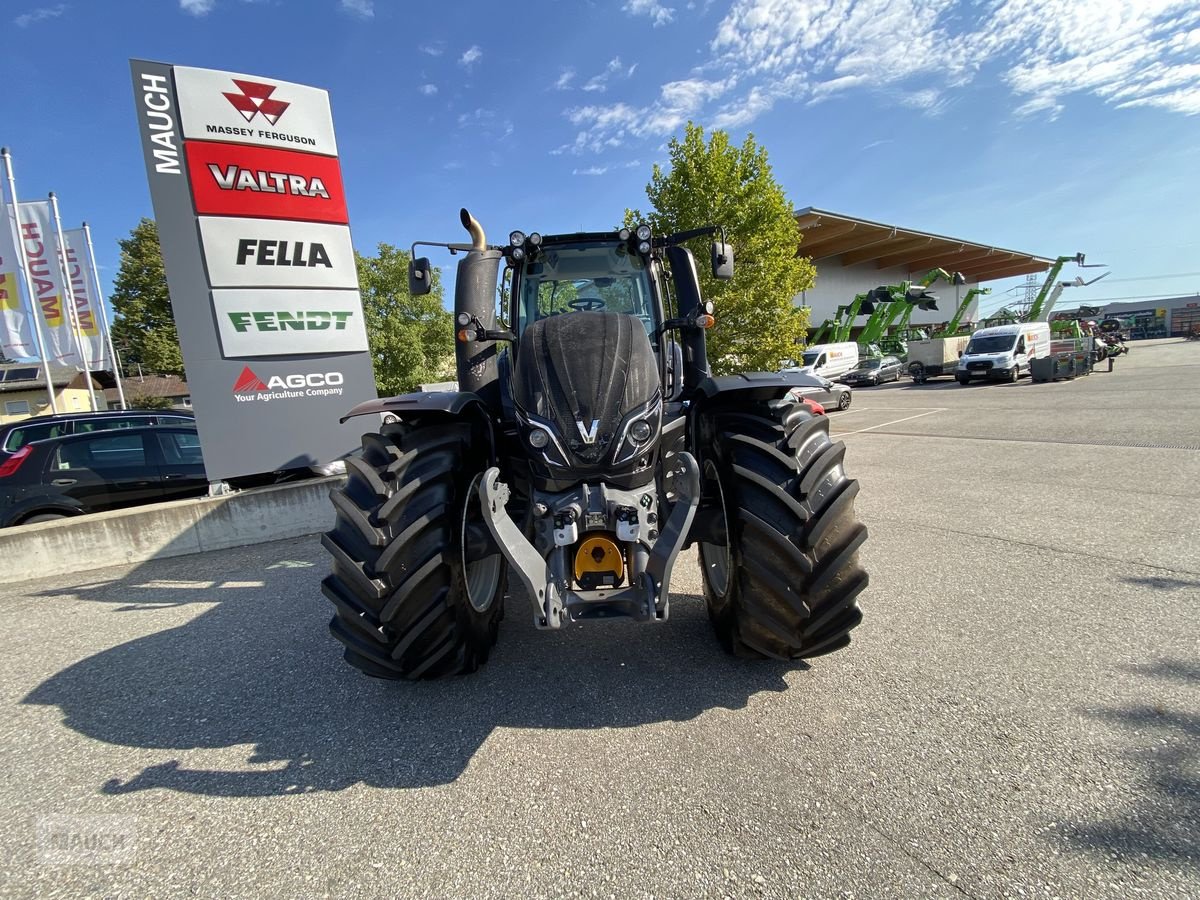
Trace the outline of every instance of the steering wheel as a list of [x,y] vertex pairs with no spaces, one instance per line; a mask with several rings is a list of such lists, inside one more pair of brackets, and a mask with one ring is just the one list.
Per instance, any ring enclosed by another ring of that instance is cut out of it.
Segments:
[[567,305],[571,308],[578,311],[594,311],[606,308],[605,301],[599,298],[591,297],[584,297],[570,301]]

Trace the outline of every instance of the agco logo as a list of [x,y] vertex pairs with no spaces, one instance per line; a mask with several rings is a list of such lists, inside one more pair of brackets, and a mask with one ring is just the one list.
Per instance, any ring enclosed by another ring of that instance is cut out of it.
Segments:
[[285,399],[307,396],[339,395],[343,392],[344,376],[339,372],[299,374],[290,374],[283,376],[271,376],[265,383],[250,367],[246,366],[233,386],[232,392],[238,401]]
[[277,86],[264,83],[233,79],[235,85],[240,89],[241,93],[223,92],[224,96],[241,114],[249,124],[260,114],[273,126],[290,106],[289,102],[270,98]]

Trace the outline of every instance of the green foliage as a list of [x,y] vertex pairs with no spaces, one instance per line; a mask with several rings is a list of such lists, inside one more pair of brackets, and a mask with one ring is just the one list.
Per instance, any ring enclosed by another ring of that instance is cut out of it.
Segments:
[[138,364],[147,372],[184,375],[183,361],[169,295],[156,224],[153,220],[143,218],[132,231],[130,237],[120,241],[121,261],[110,300],[114,311],[112,337],[126,371]]
[[749,371],[776,371],[785,358],[794,358],[808,328],[808,311],[793,305],[793,298],[813,284],[815,271],[810,260],[796,256],[801,237],[790,201],[774,178],[765,151],[750,134],[740,148],[731,146],[727,132],[715,130],[706,142],[703,128],[688,122],[683,140],[672,139],[669,145],[670,171],[655,165],[646,192],[654,209],[645,218],[638,210],[626,210],[626,225],[647,220],[659,235],[712,225],[723,225],[735,256],[735,278],[725,282],[712,279],[709,267],[709,238],[691,241],[701,279],[702,296],[715,303],[717,325],[708,332],[709,359],[715,374]]
[[129,396],[128,401],[130,408],[137,409],[169,410],[173,408],[172,400],[168,397],[156,396],[145,394],[134,393]]
[[406,274],[411,254],[385,243],[379,243],[377,256],[369,257],[355,253],[366,324],[377,386],[383,396],[413,391],[420,384],[454,379],[454,328],[452,315],[443,308],[443,288],[438,269],[432,269],[432,289],[428,295],[414,297],[408,291]]

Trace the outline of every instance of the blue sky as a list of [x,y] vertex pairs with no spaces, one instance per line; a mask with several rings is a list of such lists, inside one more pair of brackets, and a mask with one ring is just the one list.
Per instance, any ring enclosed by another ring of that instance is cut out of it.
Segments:
[[71,3],[4,0],[0,62],[0,142],[12,148],[22,198],[58,193],[67,225],[91,222],[103,271],[111,278],[118,262],[117,242],[150,210],[127,62],[132,57],[229,70],[316,85],[330,90],[356,247],[369,252],[380,240],[407,247],[414,239],[460,240],[457,209],[466,204],[496,237],[514,228],[547,232],[613,227],[626,206],[643,206],[650,170],[688,119],[729,130],[736,141],[751,131],[768,150],[777,178],[797,208],[809,206],[1050,256],[1081,251],[1113,268],[1097,286],[1069,291],[1060,304],[1200,291],[1200,11],[1194,0],[711,0],[627,0],[515,4],[461,0],[451,7],[372,0],[82,0]]

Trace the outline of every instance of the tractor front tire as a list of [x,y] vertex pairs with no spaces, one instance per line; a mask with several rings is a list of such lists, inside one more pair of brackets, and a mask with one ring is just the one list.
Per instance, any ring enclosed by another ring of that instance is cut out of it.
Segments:
[[855,519],[853,506],[859,483],[847,477],[842,466],[845,445],[829,440],[829,421],[796,407],[777,409],[764,405],[745,410],[726,409],[713,414],[712,450],[704,460],[705,490],[710,501],[724,507],[724,543],[699,543],[707,609],[720,643],[733,655],[754,658],[801,659],[823,655],[847,646],[851,630],[862,621],[856,598],[868,585],[868,576],[859,564],[858,553],[868,530]]
[[347,459],[347,482],[330,493],[336,512],[336,524],[321,540],[332,557],[332,573],[322,581],[322,591],[336,607],[330,630],[344,646],[344,659],[368,675],[389,679],[432,678],[472,672],[485,662],[495,642],[503,611],[506,565],[497,548],[485,540],[476,487],[488,464],[486,436],[469,423],[440,421],[385,424],[382,434],[363,435],[363,457]]

